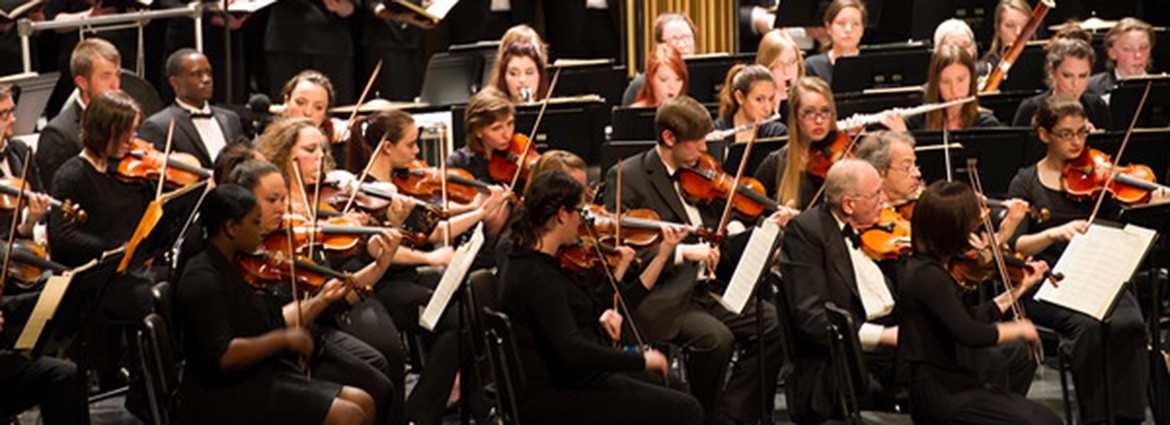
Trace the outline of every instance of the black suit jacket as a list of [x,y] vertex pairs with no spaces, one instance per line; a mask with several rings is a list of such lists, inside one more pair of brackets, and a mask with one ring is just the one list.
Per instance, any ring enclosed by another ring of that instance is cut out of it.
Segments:
[[[579,46],[587,33],[596,29],[590,28],[588,23],[586,1],[560,1],[543,1],[547,38],[554,51],[552,56],[559,57],[567,57],[556,49],[560,46]],[[624,1],[607,0],[607,13],[611,26],[618,31],[619,43],[622,26],[621,15]],[[621,46],[618,46],[615,50],[620,52]]]
[[62,111],[48,123],[40,136],[35,156],[37,164],[41,172],[45,174],[44,182],[46,191],[51,191],[51,182],[56,171],[64,162],[80,153],[82,149],[80,138],[80,121],[82,109],[78,101],[72,101],[64,107]]
[[[789,222],[782,240],[780,267],[784,282],[783,287],[788,303],[786,307],[795,331],[792,353],[794,366],[788,385],[789,409],[793,419],[799,423],[823,421],[831,416],[834,410],[832,379],[828,372],[830,357],[828,326],[824,305],[827,300],[850,312],[858,327],[866,321],[866,314],[860,296],[846,244],[837,223],[827,205],[821,204],[800,214]],[[892,287],[890,292],[893,296],[896,292]]]
[[[166,138],[170,122],[173,118],[175,122],[175,130],[172,143],[172,151],[188,153],[197,156],[203,168],[212,168],[213,161],[192,121],[189,113],[178,105],[173,104],[144,120],[139,129],[138,136],[142,139],[153,143],[160,152],[166,149]],[[242,126],[238,115],[228,109],[211,106],[213,115],[223,133],[226,144],[235,143],[243,134]]]
[[1111,93],[1118,81],[1115,72],[1110,70],[1091,75],[1086,91],[1098,95],[1103,96]]

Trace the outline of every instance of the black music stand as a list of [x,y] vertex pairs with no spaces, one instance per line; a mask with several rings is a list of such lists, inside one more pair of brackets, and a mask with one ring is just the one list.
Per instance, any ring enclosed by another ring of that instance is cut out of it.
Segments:
[[[1163,390],[1170,382],[1163,382],[1166,374],[1164,370],[1157,370],[1163,367],[1164,361],[1159,354],[1163,348],[1160,327],[1162,307],[1161,302],[1162,297],[1156,256],[1147,256],[1148,271],[1150,302],[1147,321],[1153,349],[1150,353],[1151,378],[1150,387],[1151,395],[1149,405],[1157,424],[1170,422],[1170,405],[1166,405],[1162,402],[1169,394],[1164,394]],[[1170,234],[1170,203],[1161,203],[1157,204],[1148,204],[1130,207],[1123,207],[1119,216],[1120,221],[1156,230],[1159,236]]]
[[593,94],[600,95],[609,107],[620,105],[624,91],[628,83],[626,72],[627,68],[623,65],[615,65],[613,58],[604,60],[590,61],[588,63],[579,65],[575,64],[552,64],[548,72],[552,75],[559,71],[558,81],[553,93],[553,97],[563,97]]
[[857,56],[839,57],[833,69],[833,78],[832,89],[834,93],[842,93],[861,92],[868,89],[904,87],[925,84],[927,80],[927,72],[931,58],[931,52],[927,47],[911,49],[893,49],[886,51],[863,52]]
[[162,214],[151,231],[139,240],[136,248],[130,254],[128,266],[125,270],[132,271],[138,270],[145,265],[147,261],[173,249],[176,242],[205,195],[207,182],[203,182],[162,202]]
[[612,131],[610,135],[610,140],[653,140],[657,138],[654,120],[657,111],[657,107],[615,107],[612,111]]
[[97,264],[74,275],[52,318],[50,318],[29,354],[33,357],[57,352],[66,349],[85,321],[95,312],[102,295],[116,273],[116,269],[123,256],[121,251],[102,259]]
[[[766,140],[762,139],[758,140],[754,143],[744,171],[744,176],[751,177],[759,167],[760,163],[770,154],[781,148],[787,144],[787,137]],[[724,171],[733,175],[738,171],[739,164],[741,163],[746,147],[746,143],[736,143],[728,146],[722,162]],[[709,153],[713,150],[709,147]]]
[[1148,78],[1127,79],[1119,82],[1116,88],[1111,92],[1109,105],[1114,123],[1127,123],[1131,121],[1148,83],[1152,84],[1145,106],[1139,114],[1136,125],[1137,128],[1148,128],[1167,127],[1170,123],[1170,78],[1164,77],[1146,77]]
[[736,63],[754,63],[754,53],[742,53],[734,55],[701,55],[684,59],[687,67],[687,95],[704,104],[719,102],[719,94],[728,72]]
[[1046,88],[1044,83],[1045,73],[1046,54],[1041,43],[1029,43],[1014,63],[999,87],[999,92],[1021,92],[1036,93]]
[[[1023,128],[976,128],[965,130],[946,132],[946,140],[950,146],[952,176],[957,180],[965,182],[966,159],[976,158],[981,169],[983,184],[989,196],[999,196],[1007,193],[1011,180],[1021,168],[1030,163],[1026,158],[1027,145],[1031,144],[1031,129]],[[946,178],[945,156],[943,131],[915,131],[913,134],[917,143],[915,150],[924,181],[929,183]]]

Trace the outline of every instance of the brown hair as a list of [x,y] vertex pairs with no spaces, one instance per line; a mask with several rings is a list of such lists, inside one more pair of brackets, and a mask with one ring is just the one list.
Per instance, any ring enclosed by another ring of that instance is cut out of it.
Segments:
[[222,149],[216,157],[213,166],[213,177],[216,184],[228,183],[227,179],[240,164],[249,160],[255,159],[255,152],[250,143],[230,143]]
[[335,101],[335,90],[329,78],[324,74],[319,71],[308,69],[295,75],[286,82],[282,88],[281,95],[282,99],[286,100],[290,97],[296,86],[303,82],[309,82],[324,88],[327,93],[328,103],[327,107],[334,105]]
[[576,208],[581,201],[584,188],[577,180],[562,172],[554,171],[533,176],[529,189],[525,193],[522,203],[513,211],[509,227],[509,234],[517,247],[535,249],[541,237],[549,231],[548,223],[563,208],[571,210]]
[[14,85],[10,83],[0,83],[0,100],[4,100],[9,98],[14,95]]
[[684,22],[688,25],[697,44],[698,38],[698,32],[696,24],[686,14],[679,12],[667,12],[659,15],[655,20],[653,31],[654,39],[657,44],[665,44],[663,38],[664,27],[671,22],[680,21]]
[[358,172],[364,168],[383,140],[395,145],[399,143],[404,136],[407,128],[415,122],[412,116],[408,113],[399,109],[385,109],[366,116],[357,118],[350,129],[351,139],[348,145],[346,163],[346,168],[351,171]]
[[685,95],[666,99],[658,108],[655,117],[656,138],[659,144],[665,143],[662,135],[664,131],[670,131],[678,141],[692,140],[705,138],[707,134],[711,132],[712,126],[709,112],[697,100]]
[[735,64],[728,72],[722,89],[720,93],[720,101],[719,116],[730,120],[741,106],[735,96],[734,92],[739,92],[746,96],[748,95],[757,82],[771,83],[775,88],[776,83],[770,71],[762,65],[756,64]]
[[1050,131],[1064,118],[1072,116],[1076,116],[1087,119],[1087,115],[1082,104],[1078,100],[1065,95],[1053,95],[1046,98],[1037,109],[1031,120],[1032,127],[1037,130],[1041,128]]
[[763,65],[770,69],[777,65],[782,52],[786,49],[792,49],[795,53],[796,60],[799,69],[798,78],[805,76],[805,66],[801,50],[795,41],[787,31],[779,29],[773,29],[767,33],[761,38],[757,52],[756,59],[756,63]]
[[975,193],[966,183],[939,181],[928,186],[918,200],[911,221],[912,248],[914,253],[940,260],[963,253],[970,248],[967,236],[979,226],[980,206]]
[[[862,0],[835,0],[827,6],[823,18],[823,22],[826,27],[830,26],[832,22],[843,9],[851,7],[858,9],[861,15],[862,25],[863,30],[867,24],[868,18],[868,11]],[[832,40],[824,45],[823,51],[829,51],[832,47]]]
[[91,77],[94,59],[99,57],[111,62],[120,67],[121,63],[120,54],[114,45],[103,39],[94,37],[80,41],[74,48],[71,54],[69,64],[71,73],[73,77],[81,76],[87,79]]
[[142,111],[132,97],[120,90],[111,90],[94,97],[82,113],[80,124],[80,138],[83,146],[94,154],[105,156],[109,147],[115,140],[128,136],[135,131],[136,120],[140,117]]
[[547,49],[538,33],[531,27],[525,24],[519,24],[509,28],[501,37],[497,51],[496,58],[496,63],[499,63],[504,50],[511,44],[517,42],[528,42],[538,46],[544,58],[549,57]]
[[[1144,33],[1147,37],[1152,53],[1156,39],[1153,27],[1149,24],[1139,19],[1131,17],[1127,17],[1122,19],[1112,28],[1105,35],[1103,41],[1103,47],[1106,52],[1111,49],[1116,41],[1124,34],[1131,31],[1139,31]],[[1107,68],[1111,70],[1116,66],[1116,62],[1107,56]],[[1152,58],[1147,57],[1146,71],[1148,71],[1152,65]]]
[[[942,102],[940,86],[941,71],[952,64],[960,64],[969,72],[969,79],[968,96],[974,96],[978,91],[978,76],[975,69],[975,61],[968,51],[955,45],[943,45],[938,48],[932,58],[928,72],[928,82],[924,102],[929,103],[935,103]],[[963,104],[960,114],[960,128],[968,128],[974,124],[979,112],[979,106],[977,98],[976,100]],[[925,113],[927,129],[938,130],[946,128],[946,109],[940,109]]]
[[805,140],[800,128],[799,112],[802,106],[802,98],[804,93],[819,93],[824,97],[829,105],[831,116],[827,118],[830,124],[830,131],[836,131],[836,120],[837,112],[831,89],[825,81],[816,77],[804,77],[799,79],[793,84],[789,98],[788,124],[789,128],[789,142],[787,146],[787,152],[785,168],[776,174],[776,199],[782,204],[794,199],[798,204],[801,202],[799,193],[804,164],[801,157],[811,144],[812,140]]
[[[568,173],[573,170],[587,170],[587,164],[578,156],[570,152],[561,150],[550,150],[540,155],[540,156],[530,172],[530,176],[534,177],[548,172],[557,171]],[[524,190],[527,192],[531,186],[532,177],[530,178]]]
[[635,103],[649,104],[653,105],[657,97],[651,81],[654,77],[660,67],[666,66],[672,69],[680,78],[682,82],[682,86],[680,90],[680,94],[684,94],[687,90],[688,78],[687,68],[685,63],[677,49],[670,45],[666,44],[659,44],[654,49],[654,53],[646,57],[645,72],[644,70],[645,81],[642,87],[636,96]]
[[1058,36],[1051,38],[1046,48],[1046,73],[1045,82],[1049,87],[1053,87],[1055,83],[1053,77],[1055,71],[1067,58],[1074,58],[1086,60],[1090,66],[1095,62],[1095,53],[1089,42],[1079,36],[1085,31],[1072,31],[1066,32],[1062,30],[1063,36]]
[[476,134],[481,129],[493,123],[514,115],[516,110],[506,94],[493,86],[489,86],[475,94],[470,100],[465,111],[464,122],[467,146],[472,153],[482,156],[486,155],[483,143]]
[[[290,170],[290,159],[292,150],[300,138],[300,131],[306,128],[310,128],[321,131],[309,118],[284,118],[274,122],[267,127],[257,143],[256,150],[267,160],[281,169],[282,175],[290,185],[294,182],[293,177],[288,174]],[[333,163],[330,151],[326,146],[322,146],[323,154],[323,167],[325,171],[331,170]]]
[[508,93],[506,74],[509,62],[513,59],[521,57],[527,57],[533,60],[537,67],[539,82],[537,89],[533,95],[533,101],[538,101],[548,97],[549,84],[546,60],[540,49],[535,44],[524,41],[517,41],[501,47],[501,51],[499,59],[496,64],[496,69],[491,84],[503,92]]
[[[1008,9],[1013,9],[1030,16],[1032,9],[1029,5],[1026,0],[1000,0],[996,7],[994,22],[994,29],[997,31],[1002,22],[1003,16]],[[993,40],[988,50],[984,56],[985,59],[991,56],[998,56],[1004,53],[1004,50],[1009,47],[1003,43],[997,33],[994,34]]]

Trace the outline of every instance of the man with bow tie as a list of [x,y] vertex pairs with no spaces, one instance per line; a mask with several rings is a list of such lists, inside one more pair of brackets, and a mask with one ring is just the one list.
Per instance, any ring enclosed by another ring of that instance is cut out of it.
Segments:
[[851,313],[866,358],[871,374],[882,376],[887,383],[892,377],[892,349],[897,343],[897,327],[893,324],[894,290],[877,264],[860,251],[858,234],[878,222],[885,199],[882,177],[870,163],[859,159],[848,159],[837,162],[827,173],[824,190],[825,202],[803,212],[789,223],[782,241],[780,264],[788,310],[795,328],[792,362],[794,366],[786,388],[791,417],[797,423],[818,423],[841,415],[836,406],[834,379],[830,373],[831,361],[825,304],[828,300]]
[[219,152],[226,146],[237,141],[244,133],[238,115],[229,110],[209,105],[213,90],[212,68],[206,56],[193,49],[185,48],[176,51],[168,57],[165,69],[171,86],[176,94],[175,103],[147,118],[139,128],[139,137],[154,144],[159,151],[165,150],[168,130],[171,120],[176,122],[171,151],[193,154],[204,168],[211,168]]

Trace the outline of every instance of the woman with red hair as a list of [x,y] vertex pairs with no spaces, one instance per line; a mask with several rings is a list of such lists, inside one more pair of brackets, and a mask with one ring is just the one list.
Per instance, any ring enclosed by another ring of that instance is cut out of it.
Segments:
[[659,105],[665,99],[685,94],[687,89],[687,70],[686,65],[678,51],[672,46],[659,44],[651,55],[647,57],[645,68],[645,75],[647,75],[647,83],[643,85],[631,107],[651,107]]

